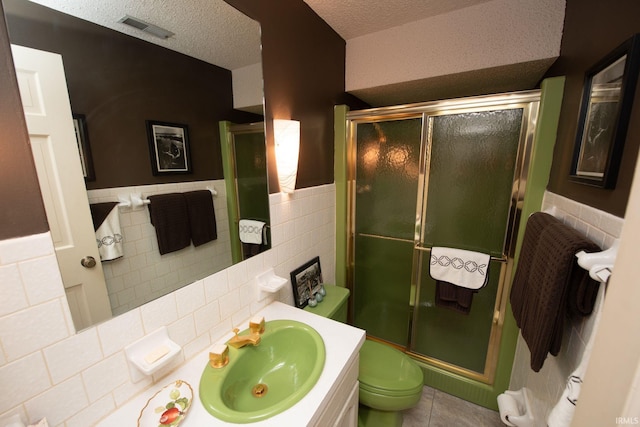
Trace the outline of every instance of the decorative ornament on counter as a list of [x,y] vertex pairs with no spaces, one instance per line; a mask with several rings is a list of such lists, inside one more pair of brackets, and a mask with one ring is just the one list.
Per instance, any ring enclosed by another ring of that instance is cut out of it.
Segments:
[[176,427],[182,422],[185,417],[187,412],[191,405],[193,397],[193,389],[186,381],[178,380],[164,387],[148,400],[138,419],[137,427],[164,427],[162,426]]

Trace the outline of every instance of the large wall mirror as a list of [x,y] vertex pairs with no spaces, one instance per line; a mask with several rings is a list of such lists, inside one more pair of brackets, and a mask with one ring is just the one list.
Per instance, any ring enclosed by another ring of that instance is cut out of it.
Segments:
[[[225,137],[236,125],[263,122],[260,25],[221,0],[190,1],[188,8],[179,2],[107,0],[97,3],[90,0],[2,0],[12,44],[61,55],[72,112],[77,127],[83,176],[79,175],[88,204],[94,205],[135,200],[131,207],[115,206],[123,237],[123,255],[91,267],[102,277],[102,313],[92,311],[93,301],[74,283],[66,279],[61,257],[56,249],[69,303],[77,330],[125,312],[241,261],[244,254],[257,253],[264,248],[233,251],[241,245],[237,230],[240,187],[233,172],[236,164],[250,164],[253,160],[226,158],[244,151],[235,149],[221,151],[221,144],[232,143],[235,136]],[[211,190],[216,224],[216,239],[161,255],[147,205],[138,201],[169,193],[190,193]],[[189,143],[189,173],[171,173],[171,165],[161,175],[152,166],[154,144],[163,156],[181,156]],[[266,171],[264,167],[264,194],[261,200],[267,210],[264,218],[247,218],[265,222],[268,229],[268,200]],[[165,39],[142,30],[140,22],[152,25],[147,29],[157,33],[156,26],[175,33]],[[91,264],[84,259],[71,262],[85,269]],[[153,135],[149,123],[170,124],[156,127]],[[265,248],[269,240],[265,232]]]

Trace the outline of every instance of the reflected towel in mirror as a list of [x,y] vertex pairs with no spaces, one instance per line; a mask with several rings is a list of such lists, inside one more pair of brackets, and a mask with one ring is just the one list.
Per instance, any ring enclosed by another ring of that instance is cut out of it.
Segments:
[[117,202],[100,203],[91,204],[90,207],[97,243],[101,261],[108,261],[118,259],[124,255],[123,246],[123,237],[121,229],[118,208],[116,210]]
[[182,193],[166,193],[168,194],[155,195],[147,197],[150,201],[149,208],[151,223],[155,228],[159,251],[161,255],[176,251],[191,245],[191,234],[186,199]]
[[196,190],[198,191],[185,192],[184,195],[186,201],[189,219],[192,243],[196,247],[211,241],[217,239],[217,230],[214,206],[212,197],[212,193],[208,190]]
[[239,237],[242,243],[255,244],[265,244],[264,233],[266,223],[261,221],[244,219],[239,220]]

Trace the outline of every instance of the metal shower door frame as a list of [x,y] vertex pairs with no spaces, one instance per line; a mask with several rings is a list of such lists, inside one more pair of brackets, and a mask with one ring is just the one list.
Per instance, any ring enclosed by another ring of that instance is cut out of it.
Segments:
[[[539,107],[540,90],[534,90],[485,96],[471,97],[354,111],[347,114],[347,166],[348,198],[347,255],[348,259],[347,283],[354,296],[358,290],[354,288],[355,237],[356,165],[356,150],[357,124],[365,123],[422,118],[422,128],[420,146],[420,158],[416,212],[413,265],[411,289],[413,294],[410,300],[416,302],[420,301],[420,279],[422,271],[422,256],[431,250],[420,243],[423,239],[423,219],[426,215],[433,125],[434,118],[438,116],[471,112],[511,109],[523,109],[523,114],[508,217],[502,256],[491,258],[501,262],[500,280],[497,292],[484,372],[480,373],[414,352],[412,348],[416,340],[417,331],[412,327],[417,322],[418,310],[413,307],[409,330],[408,345],[401,349],[413,357],[429,364],[460,375],[489,384],[493,383],[497,366],[499,347],[508,299],[510,280],[512,275],[517,233],[526,186],[527,177]],[[353,313],[353,298],[350,312]]]

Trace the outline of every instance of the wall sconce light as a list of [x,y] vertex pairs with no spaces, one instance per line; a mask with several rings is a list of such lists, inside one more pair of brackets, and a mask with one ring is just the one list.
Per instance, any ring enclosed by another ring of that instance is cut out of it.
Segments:
[[280,190],[285,193],[294,193],[295,185],[297,175],[299,151],[300,137],[300,122],[292,120],[273,119],[274,134],[276,162]]

